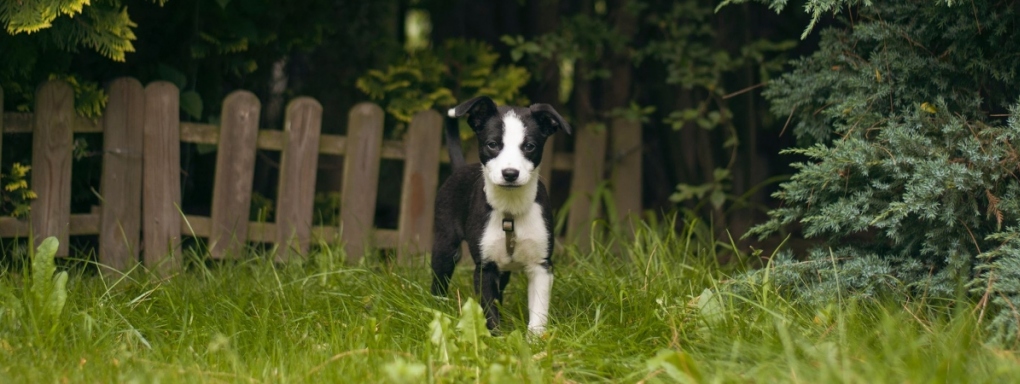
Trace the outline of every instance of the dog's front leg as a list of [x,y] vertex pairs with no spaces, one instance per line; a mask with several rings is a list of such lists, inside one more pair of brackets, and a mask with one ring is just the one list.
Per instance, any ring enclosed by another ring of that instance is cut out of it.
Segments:
[[548,311],[550,300],[553,281],[553,275],[551,269],[548,265],[531,265],[525,270],[528,278],[528,295],[529,323],[528,328],[531,333],[535,335],[543,335],[548,317]]
[[474,276],[476,293],[481,297],[481,304],[486,316],[486,322],[487,328],[494,331],[498,328],[500,321],[500,316],[498,308],[496,306],[496,301],[500,299],[501,294],[500,289],[500,272],[495,263],[487,262],[477,266],[476,267]]

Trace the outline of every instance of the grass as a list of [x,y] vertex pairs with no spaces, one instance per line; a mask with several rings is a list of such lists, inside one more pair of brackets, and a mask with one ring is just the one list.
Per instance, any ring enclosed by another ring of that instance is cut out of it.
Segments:
[[914,302],[835,302],[824,308],[800,306],[761,287],[751,298],[727,294],[723,284],[744,270],[740,259],[722,266],[715,261],[722,246],[699,229],[675,234],[668,224],[639,227],[634,241],[595,241],[591,253],[568,251],[558,255],[549,333],[540,339],[526,337],[526,283],[516,275],[507,291],[502,335],[493,337],[477,332],[484,322],[472,299],[469,269],[458,270],[450,298],[434,298],[428,292],[429,274],[425,268],[394,269],[383,265],[344,266],[334,248],[326,247],[303,263],[278,266],[257,257],[207,268],[200,265],[163,281],[141,273],[115,278],[72,271],[66,287],[67,298],[62,311],[49,316],[28,275],[17,268],[0,276],[0,382],[658,382],[1008,382],[1020,378],[1017,354],[983,344],[982,327],[972,305],[961,303],[946,309]]

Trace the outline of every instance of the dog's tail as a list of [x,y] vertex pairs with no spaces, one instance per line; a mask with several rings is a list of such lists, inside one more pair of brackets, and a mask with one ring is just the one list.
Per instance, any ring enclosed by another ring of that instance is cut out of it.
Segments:
[[466,161],[462,152],[459,125],[458,120],[453,118],[446,118],[445,136],[451,164],[452,168],[455,169],[462,167],[466,165]]

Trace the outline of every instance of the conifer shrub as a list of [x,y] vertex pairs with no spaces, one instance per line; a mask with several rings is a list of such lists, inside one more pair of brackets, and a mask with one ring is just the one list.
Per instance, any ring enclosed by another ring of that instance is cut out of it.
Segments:
[[[772,262],[774,267],[750,278],[751,283],[769,275],[772,284],[808,301],[824,302],[840,295],[869,297],[893,295],[952,300],[967,296],[980,302],[991,333],[1001,341],[1017,341],[1020,316],[1020,119],[1020,5],[1017,1],[891,1],[870,3],[847,0],[806,0],[805,7],[817,22],[822,14],[836,14],[834,23],[820,32],[820,48],[814,53],[791,63],[792,70],[770,83],[765,93],[775,114],[790,118],[790,128],[800,147],[786,151],[807,159],[794,165],[797,173],[774,194],[783,204],[769,213],[770,220],[754,228],[749,235],[763,237],[778,234],[791,224],[799,224],[804,236],[824,239],[826,245],[797,260],[788,253]],[[761,0],[779,12],[785,0]]]

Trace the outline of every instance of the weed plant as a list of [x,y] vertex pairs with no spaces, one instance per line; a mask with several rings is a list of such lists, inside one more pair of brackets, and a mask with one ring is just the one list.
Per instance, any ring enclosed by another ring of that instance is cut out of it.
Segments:
[[[1020,378],[1017,354],[985,345],[976,307],[963,301],[939,307],[921,300],[835,301],[826,305],[793,303],[768,282],[768,269],[759,272],[751,289],[729,289],[743,279],[751,255],[735,252],[732,242],[715,239],[706,225],[694,221],[637,224],[628,234],[591,240],[593,252],[581,254],[570,248],[558,251],[549,331],[541,338],[526,335],[526,283],[515,275],[505,296],[503,330],[493,337],[484,327],[484,318],[471,293],[470,267],[459,268],[447,299],[429,295],[429,273],[423,256],[418,266],[398,268],[375,262],[350,267],[343,262],[342,246],[323,245],[302,262],[276,266],[270,257],[255,254],[211,267],[197,262],[179,274],[161,280],[140,270],[114,277],[71,270],[68,278],[53,270],[52,243],[34,253],[31,262],[0,276],[0,382],[515,382],[1008,382]],[[66,295],[60,308],[51,303]],[[731,262],[719,264],[723,252]]]

